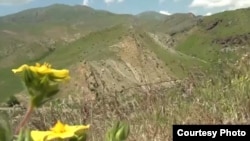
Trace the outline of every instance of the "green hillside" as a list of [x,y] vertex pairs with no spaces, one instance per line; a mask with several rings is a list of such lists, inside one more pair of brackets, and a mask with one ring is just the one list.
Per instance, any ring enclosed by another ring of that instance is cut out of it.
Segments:
[[220,13],[210,16],[202,18],[199,23],[190,36],[189,36],[175,48],[184,53],[206,60],[211,62],[215,62],[219,59],[236,59],[238,55],[249,50],[250,29],[249,27],[250,19],[248,16],[250,13],[249,7],[248,9],[243,9],[232,11],[228,11]]
[[[113,59],[119,62],[119,55],[110,47],[119,43],[123,43],[125,38],[130,37],[139,42],[139,45],[155,54],[159,60],[163,62],[167,68],[170,76],[181,79],[185,77],[194,67],[203,70],[213,69],[214,63],[217,63],[219,59],[233,60],[246,51],[249,44],[249,32],[248,23],[250,23],[248,16],[250,9],[243,9],[225,12],[205,17],[197,17],[190,13],[185,14],[179,13],[169,16],[163,15],[152,11],[141,13],[137,15],[121,15],[112,13],[83,6],[70,6],[57,4],[51,6],[26,10],[12,15],[0,17],[0,65],[1,78],[0,89],[7,95],[11,95],[22,90],[22,86],[18,80],[13,75],[10,70],[24,63],[33,64],[36,62],[50,62],[58,67],[67,67],[74,66],[78,63],[84,61],[100,61]],[[159,42],[160,35],[166,39]],[[166,43],[168,39],[172,40],[173,44]],[[150,34],[156,36],[156,39],[148,35]],[[244,46],[244,48],[238,47],[236,46]],[[222,50],[230,50],[226,52]]]
[[[0,54],[1,74],[5,74],[0,85],[4,92],[9,93],[13,93],[19,91],[21,86],[17,81],[11,78],[10,69],[25,63],[33,63],[39,61],[47,61],[51,62],[57,66],[66,67],[82,60],[101,60],[118,56],[108,48],[118,42],[126,35],[130,35],[131,25],[135,30],[136,38],[142,42],[144,47],[151,49],[172,71],[173,75],[180,76],[185,76],[187,70],[196,66],[206,67],[222,58],[230,58],[232,59],[237,57],[235,52],[222,52],[222,46],[220,40],[233,39],[239,36],[239,40],[244,39],[249,37],[248,24],[250,22],[248,17],[249,9],[244,9],[216,14],[212,16],[204,17],[197,17],[191,14],[183,14],[179,13],[169,16],[164,15],[153,12],[145,12],[134,16],[130,15],[120,15],[83,6],[70,6],[57,4],[48,7],[31,9],[11,15],[5,16],[0,18],[0,37]],[[176,48],[178,53],[172,53],[165,50],[157,44],[146,34],[147,32],[154,33],[161,33],[172,36],[173,39],[177,38]],[[240,45],[249,45],[249,40],[240,42]],[[234,45],[232,42],[228,41],[227,49]],[[247,50],[247,48],[237,50],[237,53]],[[13,84],[12,89],[7,86],[11,83]],[[140,35],[145,37],[141,39]]]
[[[56,47],[61,46],[66,43],[71,42],[81,37],[86,35],[91,32],[101,30],[126,22],[130,19],[131,15],[118,15],[108,12],[95,10],[88,7],[82,6],[72,6],[60,5],[58,4],[43,8],[37,8],[28,10],[18,13],[11,15],[5,16],[0,18],[0,25],[1,23],[0,32],[1,37],[0,40],[1,47],[0,50],[0,58],[6,58],[4,60],[0,59],[0,64],[4,64],[13,65],[13,62],[18,63],[23,63],[28,61],[37,60],[48,54],[56,48]],[[24,54],[24,52],[30,55]]]
[[79,39],[72,43],[62,46],[54,51],[53,54],[50,55],[38,61],[45,61],[50,62],[57,65],[61,67],[66,67],[71,65],[80,61],[87,60],[89,61],[94,60],[102,60],[107,58],[111,58],[115,57],[115,53],[110,50],[109,47],[110,46],[118,42],[121,38],[127,34],[128,34],[128,29],[122,25],[118,25],[101,31],[91,33],[86,36]]
[[145,12],[136,16],[135,21],[135,23],[152,32],[162,32],[167,34],[171,34],[173,35],[177,33],[181,33],[186,31],[190,29],[195,26],[199,18],[200,17],[197,17],[191,13],[177,13],[170,16],[166,15],[163,15],[156,12]]
[[55,4],[47,7],[41,8],[30,9],[19,13],[7,16],[0,18],[1,29],[9,29],[21,32],[26,32],[34,34],[40,36],[46,33],[44,32],[54,28],[58,28],[64,31],[71,33],[79,29],[82,32],[89,32],[93,30],[96,30],[111,26],[116,24],[125,22],[130,16],[128,15],[117,15],[109,12],[96,10],[85,6],[71,6],[59,4]]

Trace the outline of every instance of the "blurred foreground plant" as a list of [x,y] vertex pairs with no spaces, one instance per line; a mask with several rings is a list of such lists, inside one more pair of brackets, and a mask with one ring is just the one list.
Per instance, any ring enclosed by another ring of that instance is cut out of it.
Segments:
[[[85,131],[89,129],[90,125],[72,125],[65,124],[58,120],[56,124],[50,130],[46,131],[37,131],[29,130],[28,128],[24,128],[29,120],[32,113],[35,109],[40,107],[54,96],[59,92],[59,84],[70,79],[69,71],[65,69],[60,70],[52,69],[50,64],[46,63],[42,64],[42,65],[38,63],[34,66],[30,66],[25,64],[16,69],[12,69],[13,73],[19,74],[26,88],[30,98],[28,107],[23,119],[16,128],[15,133],[17,139],[14,139],[16,141],[50,141],[54,140],[65,141],[63,140],[72,141],[86,141],[87,135]],[[114,127],[107,132],[107,136],[106,141],[124,141],[127,137],[129,133],[129,128],[128,124],[117,122]],[[8,119],[7,115],[1,116],[0,117],[4,117],[4,119],[0,119],[0,141],[12,141],[14,138],[12,133],[11,128],[8,123]]]
[[119,122],[119,121],[115,123],[112,128],[111,128],[107,131],[105,141],[125,141],[128,136],[130,131],[129,126],[127,123],[121,122]]
[[13,132],[12,134],[10,123],[8,122],[8,118],[9,118],[6,112],[1,112],[0,110],[0,140],[3,141],[10,141],[12,140]]
[[29,66],[25,64],[16,69],[11,70],[15,73],[21,74],[20,75],[27,89],[28,93],[30,97],[29,106],[27,111],[23,119],[17,127],[16,130],[16,134],[18,134],[20,130],[26,123],[29,119],[34,108],[35,108],[39,107],[58,93],[59,89],[59,82],[61,82],[69,79],[69,71],[65,69],[61,70],[58,70],[52,69],[50,64],[46,63],[45,62],[42,66],[38,63],[34,66]]

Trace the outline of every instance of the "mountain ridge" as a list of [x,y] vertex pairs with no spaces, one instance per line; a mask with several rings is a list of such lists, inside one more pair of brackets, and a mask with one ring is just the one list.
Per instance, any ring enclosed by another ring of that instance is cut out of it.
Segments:
[[[130,79],[130,77],[120,75],[124,74],[128,68],[131,72],[126,74],[133,76],[133,79],[140,80],[136,74],[140,71],[144,77],[148,77],[147,81],[151,79],[155,80],[153,73],[144,74],[141,72],[147,72],[150,68],[150,61],[145,63],[147,67],[136,65],[132,67],[127,64],[134,62],[129,60],[121,61],[122,58],[117,51],[124,47],[130,50],[129,45],[134,42],[131,46],[138,54],[133,56],[144,56],[142,60],[136,59],[133,61],[143,62],[151,56],[155,56],[153,62],[151,59],[151,65],[156,64],[155,72],[159,71],[162,77],[170,76],[176,79],[185,78],[188,72],[198,67],[206,70],[221,57],[228,57],[231,55],[221,53],[220,57],[215,55],[219,50],[214,46],[211,51],[209,42],[210,38],[206,39],[206,37],[218,36],[220,32],[211,32],[215,29],[206,31],[204,27],[226,18],[230,15],[236,15],[232,17],[236,19],[238,15],[244,15],[241,11],[248,11],[245,9],[225,12],[221,14],[217,14],[210,16],[196,16],[191,13],[178,13],[171,15],[163,15],[153,11],[143,12],[137,15],[121,14],[116,14],[102,10],[97,10],[84,6],[71,6],[56,4],[47,7],[32,9],[6,16],[0,18],[0,50],[0,73],[5,74],[3,80],[0,84],[0,88],[9,93],[13,94],[21,90],[21,86],[16,79],[10,79],[15,76],[10,72],[11,68],[16,67],[24,63],[32,64],[36,62],[51,62],[55,67],[72,68],[78,68],[79,62],[86,62],[90,68],[94,66],[98,68],[103,67],[120,77],[124,79],[124,82]],[[86,69],[87,73],[91,73],[98,76],[100,72],[95,69]],[[113,78],[108,77],[97,81],[101,81],[105,81],[111,86]],[[13,83],[13,90],[8,87],[9,83]],[[124,58],[135,52],[127,52]],[[199,48],[199,46],[203,46],[202,42],[206,43],[204,48]],[[108,68],[104,64],[110,64],[112,69]],[[220,30],[229,31],[227,27]],[[242,25],[246,27],[246,23],[242,22]],[[239,29],[236,24],[234,30]],[[118,70],[114,66],[121,66]],[[75,88],[72,85],[69,91]],[[90,85],[88,80],[84,83]],[[238,30],[239,34],[244,31]],[[119,47],[114,50],[115,45]],[[133,84],[140,85],[140,82]],[[98,63],[103,62],[103,66]],[[119,81],[118,83],[123,83],[123,81]],[[158,81],[166,81],[162,79]]]

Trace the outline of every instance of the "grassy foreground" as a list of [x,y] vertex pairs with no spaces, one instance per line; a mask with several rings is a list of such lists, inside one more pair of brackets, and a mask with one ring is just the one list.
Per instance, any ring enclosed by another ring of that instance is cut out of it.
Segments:
[[[202,75],[202,73],[194,72],[190,73],[189,77],[174,88],[168,90],[152,91],[147,94],[138,95],[138,94],[129,95],[117,93],[111,93],[96,101],[86,101],[84,95],[80,98],[75,99],[69,95],[68,99],[60,99],[54,100],[38,111],[32,116],[32,120],[29,124],[32,129],[38,129],[43,130],[47,129],[59,119],[70,124],[84,124],[89,123],[91,126],[89,138],[90,141],[99,141],[103,140],[105,132],[112,122],[118,120],[127,120],[131,127],[131,133],[128,139],[129,141],[138,140],[150,141],[155,140],[155,141],[172,140],[171,133],[173,124],[217,124],[221,123],[226,124],[246,123],[250,121],[250,94],[248,93],[250,88],[249,67],[246,63],[249,55],[245,55],[237,64],[228,64],[216,74],[210,76]],[[10,118],[13,125],[16,125],[24,111],[17,109],[17,110],[9,111]]]

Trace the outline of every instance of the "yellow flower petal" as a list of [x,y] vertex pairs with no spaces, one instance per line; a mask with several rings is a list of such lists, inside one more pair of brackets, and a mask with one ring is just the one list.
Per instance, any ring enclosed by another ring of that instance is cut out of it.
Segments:
[[59,81],[68,80],[70,78],[69,74],[69,70],[65,69],[60,70],[52,69],[50,64],[45,62],[45,63],[41,65],[42,64],[37,63],[33,66],[29,66],[25,64],[21,66],[17,69],[13,69],[11,70],[15,73],[24,71],[24,69],[28,69],[32,72],[39,75],[39,77],[42,77],[46,75],[50,76],[51,80],[54,81]]
[[52,133],[51,131],[31,131],[31,136],[34,141],[44,141],[44,140],[48,135]]
[[65,69],[61,70],[57,70],[53,69],[51,70],[53,77],[60,78],[68,78],[69,76],[69,71]]
[[86,125],[85,127],[85,125],[71,126],[65,125],[65,130],[67,131],[71,131],[75,133],[80,133],[86,130],[87,129],[89,129],[90,125]]
[[75,133],[74,135],[74,132],[65,132],[63,133],[56,133],[50,134],[46,137],[46,141],[50,141],[56,139],[67,139],[73,137],[74,137]]
[[29,65],[25,64],[16,69],[12,69],[12,72],[16,73],[21,72],[28,68],[28,66]]

